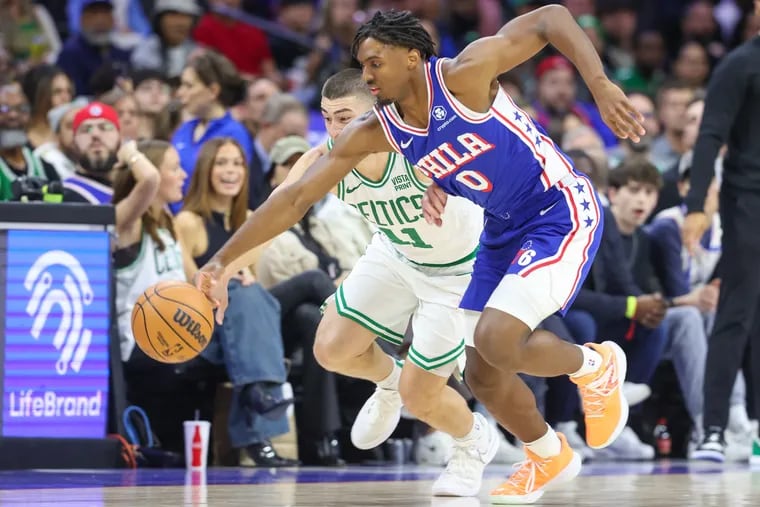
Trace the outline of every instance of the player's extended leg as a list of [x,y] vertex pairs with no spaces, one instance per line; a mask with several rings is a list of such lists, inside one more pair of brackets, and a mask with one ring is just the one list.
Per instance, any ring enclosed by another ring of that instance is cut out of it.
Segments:
[[446,384],[464,358],[465,345],[472,342],[474,326],[466,317],[465,311],[456,308],[469,281],[469,276],[426,276],[410,269],[407,275],[420,299],[412,320],[413,339],[402,372],[400,391],[403,404],[410,413],[437,430],[447,433],[454,438],[454,451],[444,471],[433,486],[433,495],[458,496],[476,496],[480,488],[485,467],[495,457],[499,444],[498,431],[480,414],[472,413],[461,395]]
[[[625,355],[620,347],[613,342],[595,343],[579,346],[564,341],[549,331],[536,329],[540,322],[560,309],[552,290],[563,285],[563,267],[549,265],[530,272],[525,276],[510,272],[503,278],[491,295],[475,329],[474,344],[481,358],[495,368],[507,374],[523,373],[535,376],[552,377],[567,374],[579,386],[586,424],[586,439],[591,448],[597,449],[606,447],[616,439],[624,428],[628,417],[628,407],[622,389],[627,367]],[[533,431],[515,435],[525,442],[530,442],[542,435],[542,428],[537,425]],[[558,294],[572,294],[566,290],[562,292]]]
[[[530,326],[509,314],[493,308],[486,308],[479,321],[475,334],[475,345],[481,358],[493,367],[507,374],[523,373],[535,376],[552,377],[567,374],[580,388],[586,419],[588,444],[593,448],[604,448],[618,437],[627,420],[628,408],[623,396],[622,387],[626,371],[626,360],[621,348],[612,342],[607,342],[580,347],[562,340],[549,331],[538,329],[532,331]],[[530,442],[543,435],[545,429],[536,423],[531,430],[526,428],[515,434],[523,441]]]
[[471,412],[462,396],[446,384],[449,376],[443,372],[452,371],[456,362],[455,357],[450,369],[440,369],[435,372],[428,371],[408,360],[404,364],[401,378],[400,391],[404,406],[413,415],[437,430],[445,432],[454,437],[454,452],[444,471],[434,484],[432,490],[433,495],[444,496],[475,496],[479,492],[485,467],[494,457],[499,447],[498,430],[489,424],[481,414]]
[[323,318],[318,329],[314,347],[314,353],[317,360],[325,369],[351,377],[364,379],[377,383],[377,390],[364,404],[352,426],[351,437],[352,442],[358,449],[371,449],[388,439],[398,424],[401,414],[402,402],[399,393],[399,383],[401,375],[401,367],[394,359],[383,351],[376,343],[377,334],[354,321],[338,314],[334,303],[330,302],[325,308]]
[[465,370],[466,381],[476,398],[481,401],[500,424],[515,435],[526,434],[541,435],[533,440],[526,440],[526,459],[505,483],[491,492],[492,503],[503,504],[528,504],[537,501],[543,494],[547,488],[562,484],[575,478],[581,470],[582,458],[572,450],[562,434],[555,434],[548,425],[538,410],[534,396],[522,379],[515,374],[507,373],[487,363],[474,348],[467,347],[467,366]]
[[449,434],[455,438],[462,438],[469,433],[473,425],[473,415],[469,408],[465,399],[454,389],[447,385],[448,376],[438,375],[425,370],[407,360],[402,369],[401,380],[399,388],[404,405],[410,414],[434,428]]
[[322,367],[326,369],[349,377],[365,379],[377,383],[389,376],[394,366],[394,359],[384,352],[375,342],[377,334],[354,321],[339,315],[336,310],[334,304],[328,303],[324,309],[323,317],[318,329],[314,349],[315,356]]
[[374,341],[380,337],[393,344],[402,345],[409,318],[418,306],[418,299],[403,276],[399,275],[397,266],[400,262],[391,255],[381,241],[374,240],[368,247],[364,256],[357,262],[349,275],[338,288],[334,296],[328,300],[315,342],[314,353],[320,364],[327,369],[349,376],[366,379],[376,383],[377,388],[358,413],[351,430],[351,441],[359,449],[370,449],[382,443],[392,434],[400,419],[402,403],[398,390],[401,368],[399,364],[381,350]]
[[[628,409],[622,390],[626,369],[626,358],[621,348],[613,343],[591,344],[581,347],[566,343],[550,332],[536,329],[545,318],[570,306],[589,269],[601,238],[602,209],[587,179],[581,175],[571,174],[557,186],[565,198],[549,205],[520,228],[512,229],[495,220],[487,222],[473,275],[473,281],[463,299],[462,307],[482,311],[474,336],[474,345],[478,352],[473,364],[468,362],[467,375],[473,392],[505,427],[513,428],[517,437],[526,442],[526,460],[517,472],[491,494],[493,503],[532,503],[542,495],[547,487],[567,479],[577,473],[574,455],[563,436],[555,432],[529,408],[534,403],[532,395],[517,377],[518,373],[549,377],[568,374],[579,387],[585,416],[588,445],[593,448],[605,447],[615,440],[627,423]],[[528,414],[511,413],[499,407],[528,407]]]

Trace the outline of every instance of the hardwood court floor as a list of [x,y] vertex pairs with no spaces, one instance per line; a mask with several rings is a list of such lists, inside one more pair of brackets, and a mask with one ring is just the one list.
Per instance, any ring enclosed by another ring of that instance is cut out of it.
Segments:
[[[246,506],[250,507],[281,506],[399,506],[472,507],[489,505],[488,492],[510,471],[509,467],[493,466],[488,468],[483,490],[479,498],[432,498],[429,493],[432,482],[439,472],[438,468],[406,467],[349,467],[341,469],[300,469],[270,470],[249,468],[211,469],[206,473],[192,473],[181,470],[75,471],[46,471],[0,472],[0,506],[59,507],[144,506]],[[546,494],[536,505],[627,507],[669,507],[673,506],[720,507],[760,506],[760,470],[751,471],[747,465],[715,465],[703,463],[661,462],[656,464],[595,464],[585,466],[581,476],[571,484]]]

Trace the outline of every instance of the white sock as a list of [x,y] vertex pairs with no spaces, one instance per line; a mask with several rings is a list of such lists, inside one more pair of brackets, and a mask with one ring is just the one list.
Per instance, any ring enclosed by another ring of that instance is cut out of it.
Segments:
[[547,425],[547,433],[536,441],[530,443],[526,443],[525,446],[532,452],[544,459],[559,455],[561,451],[561,442],[559,438],[552,428]]
[[483,421],[477,417],[473,414],[473,421],[471,430],[467,434],[460,438],[456,438],[455,440],[460,441],[466,441],[473,440],[477,439],[485,428],[483,426]]
[[603,360],[602,356],[597,352],[591,348],[586,346],[577,346],[581,349],[583,356],[583,363],[580,369],[569,376],[574,377],[581,377],[596,372],[602,366]]
[[383,389],[392,390],[398,391],[399,387],[401,372],[401,368],[395,360],[393,362],[393,368],[390,374],[384,379],[378,382],[377,381],[377,386]]

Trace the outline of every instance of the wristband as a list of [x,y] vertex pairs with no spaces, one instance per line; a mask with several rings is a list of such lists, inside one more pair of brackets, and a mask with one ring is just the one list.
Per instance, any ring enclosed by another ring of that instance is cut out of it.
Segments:
[[625,317],[629,319],[633,319],[636,313],[637,307],[637,298],[634,296],[628,296],[626,302],[626,306]]

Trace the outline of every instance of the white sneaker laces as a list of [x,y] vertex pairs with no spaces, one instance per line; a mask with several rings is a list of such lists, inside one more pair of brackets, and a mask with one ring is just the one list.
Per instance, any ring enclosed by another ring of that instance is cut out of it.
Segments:
[[475,449],[474,443],[456,443],[453,455],[447,464],[444,474],[452,475],[470,480],[473,480],[479,473],[476,467],[472,467],[472,462],[475,461],[482,463],[480,457]]
[[370,417],[374,419],[385,414],[388,410],[395,408],[395,391],[377,388],[376,395],[371,398],[369,406],[367,408],[367,412]]

